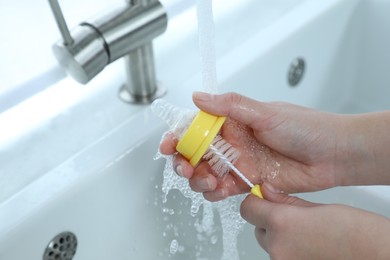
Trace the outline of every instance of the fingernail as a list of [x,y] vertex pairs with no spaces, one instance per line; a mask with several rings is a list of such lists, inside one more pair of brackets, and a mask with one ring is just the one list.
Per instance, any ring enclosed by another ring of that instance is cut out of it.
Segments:
[[268,183],[264,183],[262,186],[269,190],[270,192],[275,193],[280,193],[280,191],[275,188],[270,184]]
[[197,92],[197,91],[193,93],[193,98],[201,101],[210,101],[212,97],[210,94],[203,92]]
[[201,179],[198,182],[199,188],[203,189],[204,190],[210,190],[211,188],[211,183],[210,178],[206,177]]
[[178,165],[175,170],[175,171],[180,177],[184,177],[183,176],[182,166],[180,165]]

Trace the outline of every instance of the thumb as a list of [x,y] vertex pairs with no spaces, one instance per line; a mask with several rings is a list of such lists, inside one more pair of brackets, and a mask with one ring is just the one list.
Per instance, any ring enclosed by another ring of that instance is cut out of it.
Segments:
[[240,213],[243,219],[255,226],[264,229],[266,229],[269,220],[277,210],[277,207],[281,207],[279,204],[273,203],[263,199],[259,199],[259,198],[252,195],[248,195],[241,204],[240,209]]
[[296,197],[291,196],[275,191],[269,183],[264,183],[261,188],[264,199],[259,199],[258,197],[251,195],[247,196],[245,200],[242,203],[240,209],[241,216],[250,223],[259,228],[266,229],[269,223],[274,217],[279,215],[283,210],[304,207],[312,207],[317,206],[322,204],[312,203],[301,199]]
[[202,110],[211,114],[222,116],[227,116],[241,123],[249,126],[255,129],[255,124],[262,121],[262,119],[266,118],[265,112],[265,103],[260,102],[243,96],[236,93],[230,93],[219,95],[214,95],[202,92],[193,92],[193,100],[196,105]]
[[320,205],[320,204],[307,201],[294,196],[290,196],[281,192],[281,191],[276,190],[270,183],[265,182],[261,187],[261,190],[263,195],[265,199],[273,203],[286,204],[294,206],[307,207],[312,207]]

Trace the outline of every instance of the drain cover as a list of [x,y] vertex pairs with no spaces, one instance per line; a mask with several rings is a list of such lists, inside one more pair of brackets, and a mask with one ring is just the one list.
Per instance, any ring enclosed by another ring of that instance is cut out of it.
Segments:
[[71,260],[74,256],[76,252],[77,246],[77,239],[76,237],[73,233],[69,232],[62,232],[53,238],[49,243],[44,253],[43,260]]
[[297,86],[302,79],[305,71],[305,61],[301,58],[296,58],[291,62],[288,73],[288,82],[291,87]]

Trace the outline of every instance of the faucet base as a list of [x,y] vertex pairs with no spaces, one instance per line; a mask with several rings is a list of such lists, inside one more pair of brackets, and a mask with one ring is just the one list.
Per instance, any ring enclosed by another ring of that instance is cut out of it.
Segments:
[[151,103],[156,99],[161,97],[165,95],[167,91],[161,84],[157,83],[157,86],[155,92],[149,95],[144,96],[138,95],[133,95],[135,94],[129,92],[126,86],[127,85],[122,85],[119,91],[118,95],[120,99],[127,103],[136,104],[147,104]]

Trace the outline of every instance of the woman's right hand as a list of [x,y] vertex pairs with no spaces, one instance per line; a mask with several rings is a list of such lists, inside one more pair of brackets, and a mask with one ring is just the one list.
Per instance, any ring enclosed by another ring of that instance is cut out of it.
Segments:
[[265,184],[262,189],[265,200],[261,200],[251,194],[241,203],[241,216],[256,227],[255,234],[259,243],[269,254],[271,259],[297,259],[301,260],[322,259],[390,259],[390,249],[386,245],[390,239],[390,219],[367,211],[343,205],[313,203],[285,194],[273,193],[269,185]]

